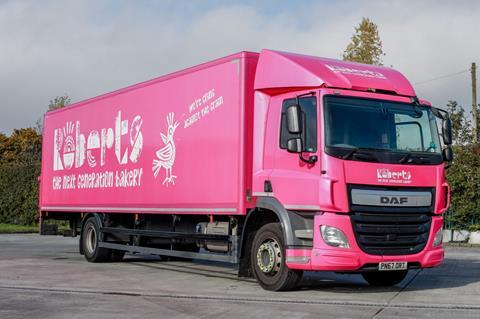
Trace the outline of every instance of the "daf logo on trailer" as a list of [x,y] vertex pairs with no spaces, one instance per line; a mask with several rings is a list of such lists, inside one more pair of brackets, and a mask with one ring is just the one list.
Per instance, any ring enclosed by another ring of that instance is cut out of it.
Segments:
[[408,197],[404,197],[388,196],[381,196],[380,199],[381,204],[395,204],[399,205],[408,204]]

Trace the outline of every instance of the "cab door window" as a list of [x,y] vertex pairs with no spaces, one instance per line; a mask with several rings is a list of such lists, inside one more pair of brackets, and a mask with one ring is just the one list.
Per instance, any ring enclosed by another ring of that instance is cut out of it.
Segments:
[[280,133],[280,149],[287,149],[287,141],[292,138],[296,138],[301,137],[303,141],[303,152],[317,152],[317,101],[316,97],[303,97],[299,99],[299,103],[301,110],[301,114],[303,118],[302,134],[293,134],[289,133],[286,123],[286,111],[288,107],[296,104],[296,98],[285,99],[282,104],[281,124]]

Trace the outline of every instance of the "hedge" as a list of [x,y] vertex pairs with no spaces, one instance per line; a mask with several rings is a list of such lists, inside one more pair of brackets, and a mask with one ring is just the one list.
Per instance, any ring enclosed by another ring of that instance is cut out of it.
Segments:
[[40,173],[40,163],[26,164],[20,164],[6,163],[0,165],[0,223],[6,223],[22,225],[32,225],[38,221],[38,177]]

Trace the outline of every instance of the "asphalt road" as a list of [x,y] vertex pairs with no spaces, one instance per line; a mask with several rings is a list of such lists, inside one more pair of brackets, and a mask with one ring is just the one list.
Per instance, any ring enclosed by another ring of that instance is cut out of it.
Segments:
[[376,288],[368,286],[359,275],[340,275],[332,273],[307,273],[299,290],[290,292],[268,292],[261,289],[254,280],[237,278],[234,269],[227,265],[197,262],[168,262],[152,256],[126,256],[124,261],[119,263],[94,264],[86,262],[78,252],[77,239],[54,236],[22,235],[0,235],[0,318],[236,318],[456,318],[480,318],[480,248],[447,248],[446,262],[438,268],[414,271],[400,284],[391,288]]

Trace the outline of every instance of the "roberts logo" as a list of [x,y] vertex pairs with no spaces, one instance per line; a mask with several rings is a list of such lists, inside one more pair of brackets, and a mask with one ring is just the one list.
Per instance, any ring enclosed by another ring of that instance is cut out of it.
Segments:
[[412,182],[412,178],[411,173],[412,172],[404,170],[398,171],[391,171],[390,169],[384,168],[382,169],[377,169],[377,178],[378,182],[388,183],[407,184],[411,183]]
[[[128,120],[122,118],[122,114],[119,110],[112,127],[108,127],[92,130],[87,133],[82,133],[80,127],[80,121],[73,122],[69,120],[63,128],[56,128],[54,131],[54,150],[53,167],[54,171],[68,170],[73,167],[78,168],[83,166],[86,161],[91,168],[98,166],[104,166],[106,162],[106,150],[114,148],[116,159],[121,166],[129,162],[136,163],[139,159],[143,145],[143,136],[141,131],[141,127],[143,122],[142,117],[138,115],[133,118],[130,125]],[[122,138],[123,134],[127,136],[130,143],[126,145],[122,145]]]
[[326,64],[325,66],[329,69],[335,73],[338,73],[347,74],[365,77],[382,79],[386,79],[385,75],[377,71],[368,70],[364,70],[352,68],[344,67],[345,66],[330,65]]

